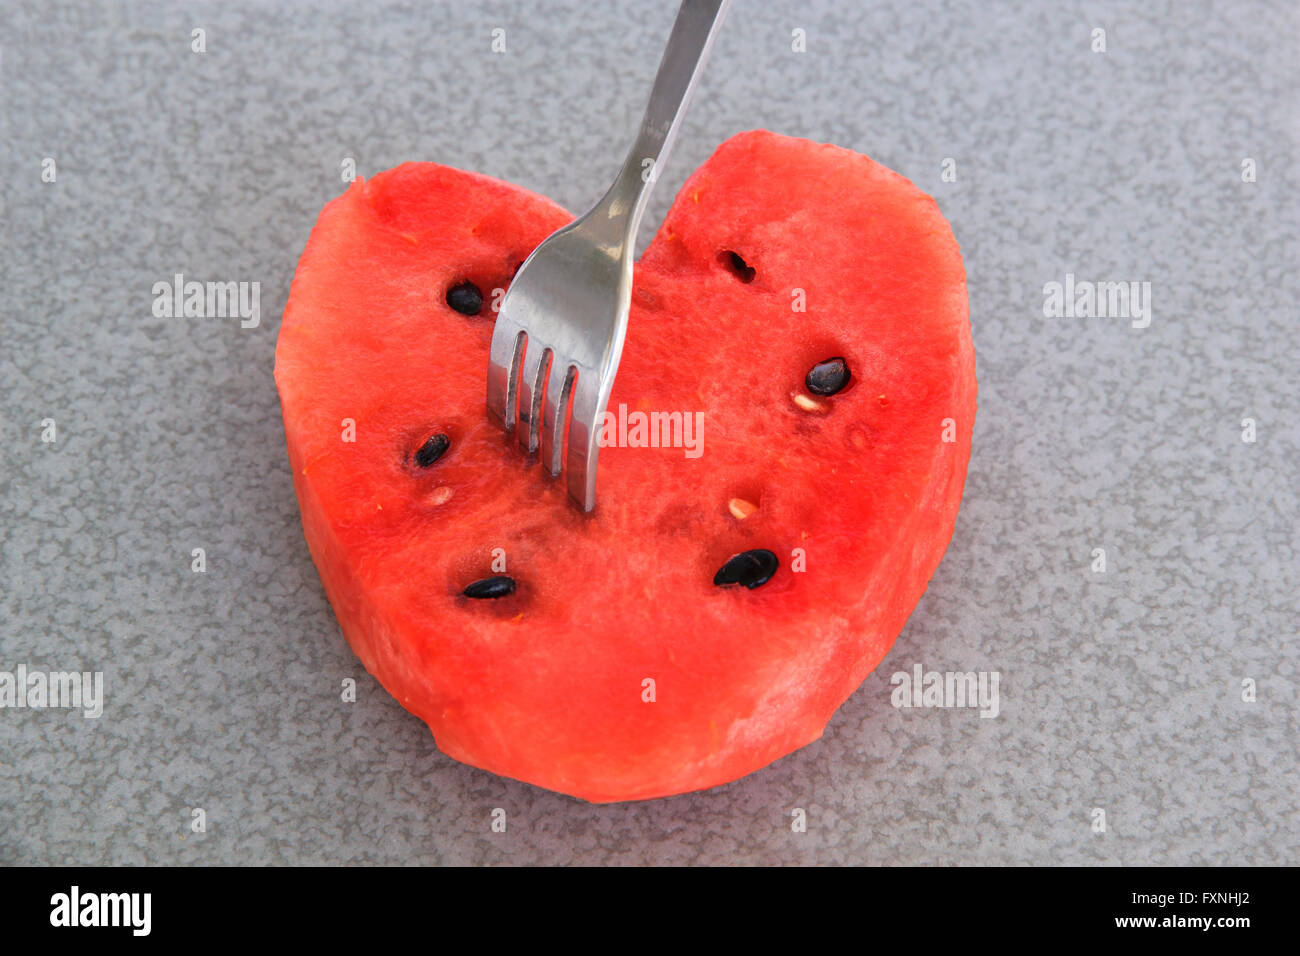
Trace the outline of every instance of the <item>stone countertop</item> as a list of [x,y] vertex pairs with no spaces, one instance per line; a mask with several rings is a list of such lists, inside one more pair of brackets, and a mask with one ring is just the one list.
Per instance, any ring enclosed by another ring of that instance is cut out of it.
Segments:
[[[0,3],[0,237],[0,404],[7,442],[0,478],[0,666],[104,671],[104,715],[0,709],[0,863],[982,863],[1265,864],[1297,861],[1298,461],[1299,456],[1297,11],[1263,3],[1117,3],[736,3],[642,229],[644,245],[683,179],[729,134],[759,126],[867,152],[936,196],[965,251],[980,381],[979,411],[965,502],[947,556],[891,654],[834,717],[822,739],[754,775],[712,791],[645,803],[595,806],[456,764],[364,671],[342,639],[302,539],[271,372],[276,332],[298,255],[320,207],[340,191],[345,158],[364,176],[409,159],[429,159],[514,181],[580,210],[602,189],[630,140],[675,9],[665,3],[427,4]],[[154,317],[151,287],[175,275],[260,282],[261,323]],[[1001,713],[890,707],[890,674],[914,669],[998,672]],[[1044,317],[1046,283],[1149,281],[1147,317]],[[359,701],[340,705],[339,679],[357,677]],[[507,809],[507,833],[489,831],[494,807]],[[794,807],[807,810],[808,833],[790,832]],[[206,551],[206,573],[190,572],[195,547]],[[204,808],[206,833],[190,830],[192,809]]]

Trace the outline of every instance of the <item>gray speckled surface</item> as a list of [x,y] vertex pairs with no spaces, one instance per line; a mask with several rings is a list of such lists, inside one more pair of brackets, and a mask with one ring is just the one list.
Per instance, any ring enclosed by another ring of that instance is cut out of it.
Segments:
[[[684,177],[732,132],[759,126],[858,148],[936,194],[965,251],[982,391],[966,499],[948,555],[889,658],[836,715],[822,740],[752,776],[710,792],[642,804],[593,806],[458,765],[364,672],[341,638],[301,538],[271,371],[275,334],[297,257],[321,204],[341,191],[340,160],[351,155],[363,176],[415,157],[485,171],[582,208],[612,174],[639,113],[672,17],[672,3],[600,4],[40,4],[0,0],[0,407],[5,447],[0,472],[0,667],[104,670],[107,702],[98,721],[60,711],[0,710],[0,863],[802,863],[1286,863],[1300,857],[1297,762],[1297,459],[1300,443],[1297,251],[1300,8],[1284,3],[744,3],[734,7],[647,222],[647,239]],[[1002,714],[891,708],[889,675],[919,663],[929,669],[999,671]],[[262,321],[153,318],[151,285],[174,275],[261,282]],[[1070,272],[1083,279],[1151,281],[1153,320],[1043,318],[1043,285]],[[357,677],[359,701],[340,703],[339,680]],[[507,54],[490,53],[490,30],[506,27]],[[808,833],[790,832],[791,808],[808,810]],[[794,27],[807,30],[808,54],[789,51]],[[492,808],[508,811],[507,833],[489,831]],[[191,28],[206,29],[207,53],[190,52]],[[207,549],[207,573],[189,571],[194,547]],[[192,807],[207,811],[207,833],[189,830]],[[1107,52],[1090,50],[1092,28],[1106,28]],[[41,182],[42,158],[57,160],[57,182]],[[940,181],[943,158],[957,160],[957,182]],[[1257,420],[1257,442],[1242,442],[1242,418]],[[1106,548],[1108,571],[1091,571],[1093,548]],[[1257,182],[1241,182],[1244,157],[1257,160]],[[41,442],[44,418],[57,421],[57,442]],[[1242,679],[1257,681],[1258,700],[1242,701]],[[1106,810],[1107,832],[1093,833],[1093,808]]]

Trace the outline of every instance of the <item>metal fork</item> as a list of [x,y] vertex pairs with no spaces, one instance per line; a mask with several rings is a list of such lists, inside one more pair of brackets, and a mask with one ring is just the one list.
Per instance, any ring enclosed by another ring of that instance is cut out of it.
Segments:
[[492,340],[487,389],[487,413],[508,431],[517,428],[518,443],[530,453],[540,448],[540,460],[553,476],[559,475],[566,412],[572,399],[565,456],[568,494],[585,512],[594,509],[600,420],[608,401],[623,348],[632,289],[634,240],[647,201],[674,140],[694,86],[730,0],[683,0],[663,56],[639,132],[615,181],[595,207],[542,242],[521,266],[501,303]]

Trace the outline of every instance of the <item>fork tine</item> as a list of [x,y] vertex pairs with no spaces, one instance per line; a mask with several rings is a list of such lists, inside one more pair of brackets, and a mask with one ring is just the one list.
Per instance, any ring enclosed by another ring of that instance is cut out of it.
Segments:
[[546,376],[553,351],[537,338],[529,337],[526,343],[518,384],[519,432],[517,437],[521,446],[530,454],[538,449],[540,433],[541,406],[546,386]]
[[560,474],[562,459],[562,444],[571,391],[573,386],[576,368],[553,355],[550,373],[542,405],[541,420],[540,461],[553,477]]
[[519,372],[524,346],[524,331],[518,324],[509,322],[505,314],[500,314],[492,337],[487,390],[487,409],[490,416],[508,432],[515,428],[517,413],[517,397]]
[[587,512],[594,510],[600,425],[599,417],[608,399],[608,395],[601,396],[599,372],[578,374],[577,381],[572,387],[573,398],[565,460],[567,487],[570,498]]

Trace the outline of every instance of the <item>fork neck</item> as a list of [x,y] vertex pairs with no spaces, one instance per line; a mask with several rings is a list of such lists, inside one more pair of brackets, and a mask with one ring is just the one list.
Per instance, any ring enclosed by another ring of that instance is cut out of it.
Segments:
[[589,216],[590,224],[602,238],[621,253],[634,239],[647,202],[673,144],[697,79],[726,11],[730,0],[683,0],[666,46],[637,136],[614,183]]
[[646,135],[644,127],[610,188],[585,218],[587,227],[612,256],[622,257],[625,248],[633,243],[654,184],[655,173],[663,157],[662,143],[657,144],[655,135]]

